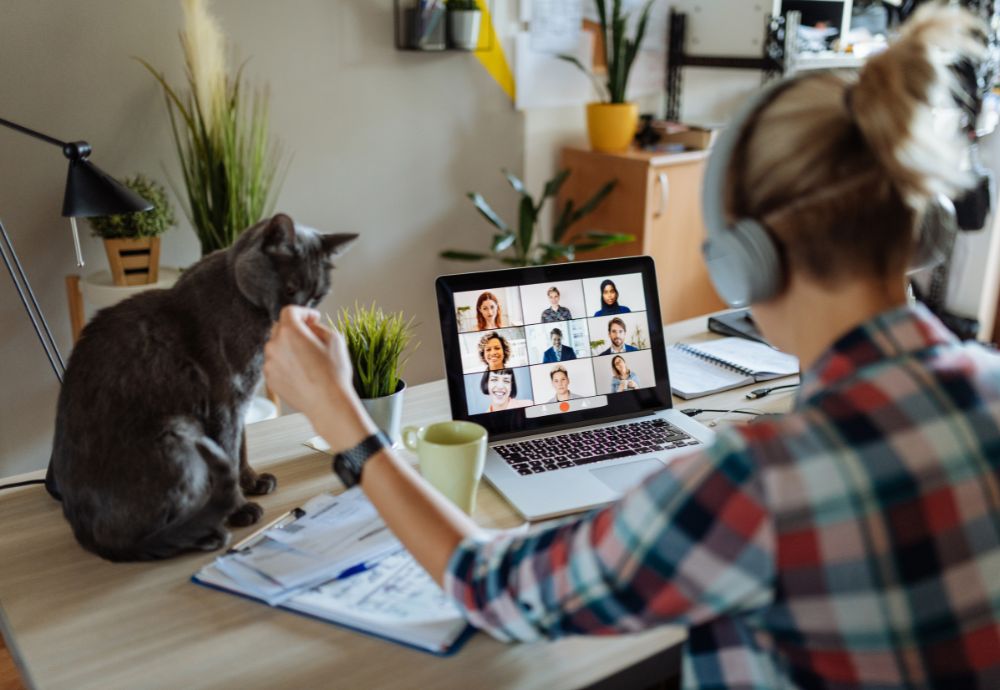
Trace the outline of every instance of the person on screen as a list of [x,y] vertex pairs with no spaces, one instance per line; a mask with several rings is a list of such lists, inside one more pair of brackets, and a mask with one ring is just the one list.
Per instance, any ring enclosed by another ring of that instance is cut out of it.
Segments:
[[504,368],[494,371],[484,372],[481,383],[480,388],[484,395],[487,395],[490,402],[487,412],[494,412],[527,407],[533,404],[530,400],[517,399],[517,384],[513,369]]
[[552,363],[567,360],[571,360],[576,359],[576,353],[571,347],[562,345],[562,331],[557,327],[551,330],[550,335],[552,346],[543,352],[543,363]]
[[479,356],[481,360],[486,366],[488,371],[492,371],[499,370],[505,367],[511,355],[511,348],[507,339],[498,333],[494,331],[483,336],[480,340],[478,346]]
[[568,372],[562,365],[557,365],[550,370],[550,378],[555,395],[552,399],[548,400],[549,403],[559,402],[576,399],[580,399],[584,397],[573,393],[569,390],[570,382]]
[[503,317],[499,300],[496,295],[491,292],[485,291],[478,297],[476,305],[477,330],[494,330],[504,327],[503,322]]
[[611,361],[612,374],[611,385],[611,393],[615,393],[630,390],[636,390],[640,384],[637,375],[630,370],[624,358],[619,355],[615,355]]
[[601,298],[601,308],[593,315],[596,317],[630,313],[631,310],[627,307],[618,303],[619,294],[615,284],[612,280],[606,279],[600,284]]
[[570,310],[567,308],[559,305],[560,296],[560,292],[556,286],[551,286],[547,292],[547,295],[551,306],[547,308],[541,313],[541,321],[545,323],[568,320],[572,318]]
[[[751,298],[754,318],[767,340],[800,358],[802,385],[786,413],[722,429],[710,443],[693,446],[604,507],[519,534],[488,532],[430,487],[403,456],[388,446],[365,462],[359,484],[394,533],[473,624],[505,642],[622,634],[671,625],[688,628],[682,654],[684,688],[998,688],[1000,676],[1000,498],[1000,356],[976,342],[959,340],[926,306],[908,299],[906,285],[924,207],[940,194],[955,199],[977,183],[968,173],[969,124],[948,101],[977,99],[974,79],[965,87],[963,61],[974,67],[987,58],[985,25],[961,7],[926,3],[903,24],[896,39],[854,72],[804,71],[779,84],[729,129],[733,151],[712,201],[727,219],[752,219],[774,242],[781,262],[764,267],[775,291]],[[270,388],[307,417],[336,453],[352,450],[378,430],[354,390],[349,353],[343,337],[322,324],[320,312],[286,306],[266,347],[265,372]],[[746,233],[745,220],[715,232]]]
[[627,330],[625,323],[622,319],[615,317],[608,322],[608,335],[611,342],[611,346],[599,354],[604,355],[628,352],[638,351],[638,348],[625,342],[625,338]]

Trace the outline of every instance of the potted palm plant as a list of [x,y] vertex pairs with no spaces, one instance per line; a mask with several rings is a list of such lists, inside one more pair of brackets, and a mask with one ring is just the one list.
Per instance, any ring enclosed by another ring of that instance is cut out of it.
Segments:
[[521,179],[506,171],[502,171],[514,190],[521,195],[518,226],[512,227],[503,220],[480,194],[472,192],[467,194],[481,215],[499,232],[493,236],[489,253],[470,252],[462,250],[446,250],[440,253],[441,258],[465,261],[476,261],[492,258],[508,265],[517,266],[541,265],[561,261],[573,261],[578,253],[599,249],[636,240],[633,235],[592,230],[574,235],[572,239],[567,239],[569,229],[577,222],[596,209],[617,184],[617,180],[608,181],[588,200],[577,208],[571,200],[567,200],[557,217],[550,242],[545,242],[536,237],[536,225],[542,209],[548,199],[556,196],[570,174],[570,170],[562,170],[545,184],[541,198],[537,201],[528,193]]
[[155,284],[159,278],[160,235],[175,224],[176,220],[165,190],[160,184],[140,174],[124,179],[124,185],[154,205],[147,211],[126,214],[92,217],[88,220],[94,235],[102,238],[105,248],[114,284],[121,286]]
[[622,0],[610,0],[611,9],[609,18],[608,6],[609,0],[594,0],[597,10],[601,34],[598,42],[606,68],[606,78],[601,80],[574,56],[564,55],[558,56],[576,65],[590,77],[600,95],[601,101],[587,105],[588,136],[593,150],[613,152],[623,151],[628,148],[635,134],[638,122],[638,108],[636,104],[626,101],[626,90],[630,71],[644,36],[653,0],[647,0],[639,15],[634,38],[630,39],[627,35],[628,14],[622,10]]
[[478,47],[481,19],[481,12],[476,0],[447,0],[446,4],[447,10],[449,35],[451,43],[454,47],[465,50],[474,50]]
[[182,4],[185,26],[181,39],[186,68],[187,91],[176,90],[166,80],[165,76],[144,60],[139,60],[160,84],[165,98],[174,141],[181,165],[187,198],[186,214],[200,240],[203,255],[230,246],[241,232],[272,213],[275,196],[280,185],[276,177],[279,153],[269,136],[268,101],[265,90],[248,94],[242,78],[242,66],[233,76],[228,72],[224,38],[215,19],[208,13],[202,0],[185,0]]
[[373,421],[395,444],[399,442],[403,396],[406,386],[401,376],[408,358],[417,345],[413,343],[413,319],[406,320],[402,313],[387,313],[373,303],[370,307],[355,305],[352,311],[342,309],[334,326],[344,336],[354,371],[354,386]]

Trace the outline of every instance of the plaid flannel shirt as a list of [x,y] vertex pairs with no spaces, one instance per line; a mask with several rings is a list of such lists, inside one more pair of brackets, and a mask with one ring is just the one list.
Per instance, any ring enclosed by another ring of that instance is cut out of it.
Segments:
[[1000,688],[1000,358],[976,344],[961,344],[922,306],[893,309],[845,335],[805,375],[793,413],[726,431],[706,450],[675,460],[609,507],[526,535],[463,542],[450,559],[445,586],[473,623],[502,640],[530,640],[574,634],[617,634],[663,624],[688,626],[682,669],[685,688]]

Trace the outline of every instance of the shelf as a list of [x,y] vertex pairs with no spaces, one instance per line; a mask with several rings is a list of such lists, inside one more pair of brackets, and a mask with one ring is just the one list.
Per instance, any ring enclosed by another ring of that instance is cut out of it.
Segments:
[[477,13],[478,30],[473,27],[478,36],[475,48],[462,47],[453,35],[452,26],[454,19],[451,12],[446,10],[443,1],[439,2],[415,0],[393,0],[394,24],[394,41],[397,50],[415,52],[485,52],[493,49],[494,32],[490,30],[493,0],[480,3],[480,7],[486,8]]

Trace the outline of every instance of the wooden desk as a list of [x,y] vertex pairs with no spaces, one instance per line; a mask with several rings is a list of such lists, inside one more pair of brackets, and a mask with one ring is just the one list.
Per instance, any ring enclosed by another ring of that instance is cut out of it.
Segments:
[[[608,638],[575,638],[529,645],[505,645],[479,633],[455,656],[443,659],[192,584],[189,576],[215,555],[198,553],[158,563],[112,564],[81,550],[56,504],[39,485],[0,493],[0,627],[28,685],[40,688],[362,688],[506,688],[554,690],[587,686],[606,680],[607,685],[641,687],[678,673],[679,649],[686,635],[682,628],[663,627],[640,634]],[[260,500],[267,520],[319,493],[341,488],[329,469],[329,458],[301,445],[313,432],[302,415],[290,415],[247,427],[251,463],[278,476],[279,491]],[[409,388],[404,413],[406,424],[421,424],[449,417],[444,381]],[[485,482],[479,493],[476,521],[487,527],[506,528],[521,523],[514,511]],[[698,340],[706,322],[703,317],[668,328],[668,340]],[[738,390],[696,400],[697,406],[727,409],[746,403]],[[777,411],[789,406],[790,395],[776,394],[753,407]],[[13,479],[44,476],[39,472]],[[236,529],[234,539],[249,532]]]

